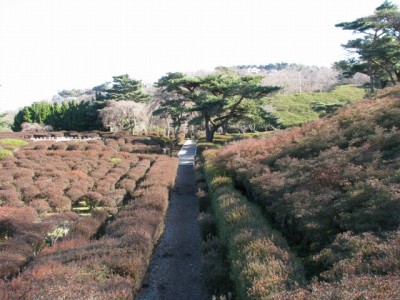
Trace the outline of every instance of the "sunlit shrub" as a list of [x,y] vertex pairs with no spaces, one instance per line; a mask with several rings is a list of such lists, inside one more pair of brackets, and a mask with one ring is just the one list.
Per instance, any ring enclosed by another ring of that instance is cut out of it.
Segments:
[[[22,265],[33,259],[20,275],[9,282],[1,285],[0,299],[21,298],[59,297],[72,298],[131,299],[140,288],[154,247],[163,231],[170,187],[175,176],[172,170],[165,172],[163,180],[152,180],[151,191],[142,187],[141,198],[131,199],[125,188],[136,190],[136,181],[132,177],[142,180],[145,176],[159,176],[159,168],[148,174],[150,168],[157,160],[156,156],[145,155],[139,156],[128,153],[115,153],[116,144],[110,141],[107,151],[97,152],[94,148],[89,151],[76,151],[54,150],[26,150],[18,154],[17,164],[12,160],[3,159],[0,168],[10,170],[9,175],[0,172],[1,192],[5,194],[20,192],[30,207],[20,201],[21,208],[31,210],[36,218],[25,222],[8,219],[1,221],[4,229],[3,238],[7,237],[7,243],[0,244],[0,249],[13,249],[22,255],[20,261],[10,259],[7,274],[20,272]],[[79,201],[90,202],[91,216],[80,216],[71,210],[71,203],[82,206]],[[163,161],[163,166],[177,170],[177,161],[172,159],[172,164]],[[51,246],[47,247],[40,251],[44,236]],[[103,142],[93,142],[86,145],[104,148]],[[36,233],[40,233],[40,244],[34,238]],[[38,221],[37,213],[44,220],[40,223],[31,223]],[[119,160],[117,164],[110,161],[113,157]],[[107,222],[110,213],[115,215]],[[19,289],[17,293],[12,293],[13,288]],[[50,211],[60,213],[46,215]],[[0,217],[8,214],[0,212]],[[130,182],[130,187],[123,185]]]
[[47,201],[43,199],[35,199],[29,202],[29,206],[33,208],[37,211],[38,214],[43,214],[47,213],[51,211],[51,208]]
[[27,141],[19,139],[13,139],[10,138],[6,139],[0,139],[0,145],[12,145],[20,147],[25,146],[29,144]]
[[54,143],[51,147],[52,150],[63,150],[63,151],[67,150],[68,146],[69,145],[65,142],[57,142],[59,143]]
[[18,193],[15,189],[11,190],[0,190],[0,205],[19,206],[22,204],[20,197]]
[[9,150],[5,149],[0,149],[0,159],[2,159],[9,156],[13,156],[13,152]]
[[233,181],[229,178],[222,177],[220,169],[216,168],[213,163],[216,152],[209,151],[204,153],[205,161],[204,168],[208,184],[213,187],[210,190],[212,194],[212,206],[217,222],[218,232],[227,249],[231,265],[231,277],[235,283],[237,296],[244,299],[256,299],[270,297],[279,292],[289,289],[294,289],[299,285],[304,284],[304,275],[301,263],[291,252],[286,242],[278,232],[270,228],[258,208],[250,203],[237,191],[233,187]]
[[98,231],[100,227],[105,221],[108,215],[106,211],[94,210],[91,216],[86,217],[82,217],[77,221],[75,222],[70,231],[70,236],[73,236],[75,238],[78,236],[88,239],[89,239],[95,235]]
[[54,212],[58,212],[67,211],[71,210],[71,201],[68,197],[64,196],[54,196],[56,197],[51,197],[47,200],[50,206]]
[[70,198],[71,202],[74,203],[80,199],[85,193],[86,191],[79,189],[81,188],[74,187],[72,187],[67,190],[69,191],[66,191],[65,195]]

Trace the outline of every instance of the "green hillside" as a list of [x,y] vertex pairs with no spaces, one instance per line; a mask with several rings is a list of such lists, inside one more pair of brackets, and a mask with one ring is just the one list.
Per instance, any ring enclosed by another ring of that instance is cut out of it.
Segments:
[[362,87],[351,85],[340,85],[328,92],[303,93],[289,94],[278,94],[268,99],[268,104],[272,106],[274,110],[274,115],[279,118],[280,124],[284,127],[288,127],[303,124],[303,123],[317,119],[325,111],[318,112],[312,107],[319,104],[337,104],[338,106],[353,102],[361,99],[365,96],[365,91]]

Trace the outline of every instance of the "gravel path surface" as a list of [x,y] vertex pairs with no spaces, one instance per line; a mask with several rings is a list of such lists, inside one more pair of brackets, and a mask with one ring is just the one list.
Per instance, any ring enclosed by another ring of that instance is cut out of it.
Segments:
[[184,300],[188,299],[199,300],[207,299],[206,294],[202,289],[200,270],[200,245],[201,241],[197,219],[198,213],[198,201],[195,195],[194,158],[196,151],[196,142],[192,140],[188,140],[179,153],[179,167],[175,186],[172,191],[164,232],[154,252],[148,273],[143,284],[142,289],[136,298],[138,300],[150,300],[165,299]]

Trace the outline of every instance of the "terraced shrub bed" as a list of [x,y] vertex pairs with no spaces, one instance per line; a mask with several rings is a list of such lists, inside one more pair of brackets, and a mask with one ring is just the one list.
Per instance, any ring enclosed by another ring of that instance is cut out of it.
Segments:
[[78,298],[92,297],[102,299],[131,299],[139,288],[148,265],[153,248],[161,234],[168,205],[169,191],[174,184],[177,168],[177,159],[162,155],[134,154],[120,150],[121,140],[87,141],[79,150],[55,149],[54,142],[41,142],[36,145],[46,145],[46,149],[39,149],[31,144],[0,161],[0,277],[0,299],[46,299],[53,297]]
[[[247,194],[262,212],[263,218],[285,237],[292,252],[298,256],[303,264],[309,284],[294,291],[282,291],[272,296],[278,299],[394,299],[400,297],[399,281],[400,275],[400,236],[398,212],[400,208],[399,194],[400,188],[399,172],[400,150],[399,117],[400,105],[397,87],[382,97],[350,105],[333,116],[306,124],[301,127],[276,132],[267,136],[232,143],[214,154],[214,167],[225,177],[219,178],[220,182],[230,182]],[[218,222],[227,222],[233,217],[219,215]],[[260,268],[257,273],[260,277],[264,272]],[[226,199],[221,205],[228,207],[228,203]],[[230,258],[233,265],[238,261]]]

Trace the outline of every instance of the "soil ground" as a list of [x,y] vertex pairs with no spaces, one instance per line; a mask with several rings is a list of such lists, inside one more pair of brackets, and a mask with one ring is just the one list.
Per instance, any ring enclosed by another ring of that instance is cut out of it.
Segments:
[[207,299],[206,293],[202,290],[202,283],[200,271],[200,245],[201,241],[197,219],[199,211],[198,202],[195,192],[194,161],[194,157],[196,152],[196,142],[189,140],[184,145],[178,155],[180,161],[175,185],[172,191],[164,232],[153,254],[148,273],[143,284],[142,289],[135,299],[140,300],[172,300],[187,299],[200,300]]

